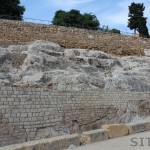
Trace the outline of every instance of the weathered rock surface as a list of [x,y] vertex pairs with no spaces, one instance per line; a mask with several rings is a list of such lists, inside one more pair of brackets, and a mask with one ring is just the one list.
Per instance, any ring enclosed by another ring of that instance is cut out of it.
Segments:
[[139,91],[150,91],[150,58],[147,52],[144,57],[132,56],[120,57],[112,56],[103,52],[99,51],[80,49],[65,49],[61,48],[58,44],[53,43],[44,41],[36,41],[36,42],[23,46],[11,46],[7,48],[0,48],[0,84],[11,84],[19,86],[46,86],[50,88],[62,90],[69,89],[88,88],[97,89],[112,90]]
[[150,57],[150,49],[145,49],[144,52],[145,56],[146,56]]

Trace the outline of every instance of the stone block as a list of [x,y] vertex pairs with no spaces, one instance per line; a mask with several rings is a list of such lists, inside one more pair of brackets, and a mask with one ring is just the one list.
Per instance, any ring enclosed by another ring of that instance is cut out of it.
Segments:
[[141,122],[131,123],[127,124],[127,126],[129,130],[129,134],[136,134],[137,133],[146,131],[150,130],[150,121],[146,121],[144,122],[145,121]]
[[108,138],[108,132],[107,131],[102,129],[97,129],[99,130],[95,130],[84,132],[83,133],[80,137],[80,143],[82,144],[86,144],[93,143],[105,140],[109,139]]
[[103,129],[107,131],[108,131],[109,135],[109,138],[114,138],[124,136],[129,134],[128,126],[127,126],[123,124],[112,124],[108,125],[103,125],[102,128]]

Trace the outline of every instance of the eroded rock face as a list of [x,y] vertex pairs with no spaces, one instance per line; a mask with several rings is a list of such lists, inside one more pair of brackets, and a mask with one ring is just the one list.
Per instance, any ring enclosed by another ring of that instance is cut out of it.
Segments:
[[134,56],[118,57],[112,56],[103,52],[99,51],[91,51],[83,49],[65,49],[61,48],[58,44],[53,43],[44,41],[36,41],[28,45],[22,46],[11,46],[5,49],[0,47],[0,84],[12,84],[20,86],[24,85],[39,86],[47,86],[54,89],[64,90],[67,89],[89,88],[96,89],[112,90],[139,91],[145,91],[150,90],[150,59],[149,55],[146,50],[145,56],[141,57]]

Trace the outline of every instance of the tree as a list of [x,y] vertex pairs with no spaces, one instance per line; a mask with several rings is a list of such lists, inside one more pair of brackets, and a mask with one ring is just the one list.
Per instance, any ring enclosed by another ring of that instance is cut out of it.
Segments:
[[68,17],[67,18],[67,13],[66,12],[62,10],[58,10],[55,14],[55,16],[52,22],[55,26],[56,25],[64,26],[66,22]]
[[109,30],[110,33],[114,33],[121,34],[120,30],[116,29],[113,29]]
[[1,18],[6,19],[18,20],[22,20],[25,9],[25,7],[20,5],[20,0],[0,0],[0,14]]
[[52,22],[55,25],[60,25],[65,26],[76,27],[81,28],[92,29],[96,29],[96,30],[98,29],[100,24],[98,20],[95,15],[94,15],[90,13],[81,14],[79,10],[71,9],[73,10],[71,10],[67,12],[63,11],[64,10],[59,10],[56,12]]
[[54,25],[69,26],[73,27],[80,26],[81,26],[82,18],[82,14],[81,16],[80,11],[72,9],[72,10],[68,12],[62,11],[64,10],[59,10],[56,12],[52,22]]
[[129,11],[128,18],[129,16],[128,22],[128,26],[132,31],[134,28],[134,34],[136,34],[136,29],[139,33],[139,36],[142,37],[149,37],[148,29],[146,25],[147,21],[147,19],[148,18],[144,17],[144,12],[145,8],[143,3],[134,3],[133,1],[129,7]]
[[67,14],[66,23],[70,25],[68,26],[75,27],[81,27],[82,22],[81,24],[82,20],[82,14],[80,14],[80,11],[74,9],[70,10]]
[[83,28],[88,28],[98,30],[99,28],[100,23],[99,22],[96,16],[91,13],[87,13],[83,14],[83,23],[82,24]]

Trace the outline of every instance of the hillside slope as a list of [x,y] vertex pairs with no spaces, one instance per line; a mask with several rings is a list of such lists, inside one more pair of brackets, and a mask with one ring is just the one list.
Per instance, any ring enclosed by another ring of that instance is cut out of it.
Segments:
[[24,44],[37,40],[44,40],[52,42],[57,43],[62,46],[62,47],[71,49],[72,48],[81,49],[100,50],[107,53],[116,55],[121,56],[127,56],[132,55],[143,56],[144,54],[144,49],[150,49],[150,40],[146,38],[142,38],[124,35],[117,34],[113,34],[105,32],[75,28],[59,26],[43,24],[39,24],[20,21],[14,21],[10,20],[0,19],[0,47],[7,47],[11,45]]

